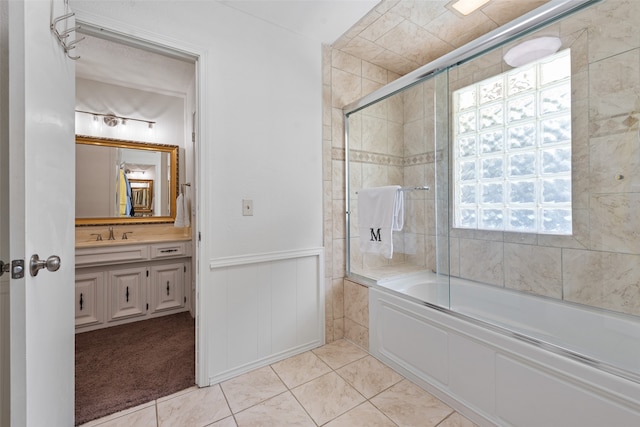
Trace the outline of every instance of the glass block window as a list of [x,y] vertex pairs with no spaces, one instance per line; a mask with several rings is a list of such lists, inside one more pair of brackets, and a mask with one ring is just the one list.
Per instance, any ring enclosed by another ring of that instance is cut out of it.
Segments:
[[567,235],[572,234],[571,153],[571,111],[570,52],[568,49],[554,55],[453,92],[454,176],[454,227],[459,228]]

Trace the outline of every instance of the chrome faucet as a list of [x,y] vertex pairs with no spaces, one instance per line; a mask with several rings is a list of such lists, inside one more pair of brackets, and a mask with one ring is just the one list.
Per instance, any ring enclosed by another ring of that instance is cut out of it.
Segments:
[[113,226],[110,226],[109,229],[109,236],[108,240],[115,240]]

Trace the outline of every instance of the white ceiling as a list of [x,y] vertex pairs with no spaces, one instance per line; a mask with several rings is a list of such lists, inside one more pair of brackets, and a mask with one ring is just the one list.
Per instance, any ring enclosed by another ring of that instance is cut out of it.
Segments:
[[337,39],[380,2],[380,0],[216,0],[223,4],[293,32],[323,43],[331,44]]
[[[82,78],[178,96],[187,93],[195,75],[194,64],[126,45],[86,35],[86,39],[79,43],[74,53],[82,58],[76,62],[76,76]],[[277,26],[322,43],[332,43],[350,28],[368,12],[379,3],[379,0],[216,0],[227,6]]]

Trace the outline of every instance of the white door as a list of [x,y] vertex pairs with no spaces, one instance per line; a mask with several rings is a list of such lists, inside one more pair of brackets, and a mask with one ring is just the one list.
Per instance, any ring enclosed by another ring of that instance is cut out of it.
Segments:
[[[74,61],[67,57],[49,27],[51,18],[65,14],[65,0],[9,0],[7,17],[2,17],[4,26],[8,20],[9,55],[8,67],[9,183],[10,189],[9,212],[9,256],[3,261],[25,259],[24,279],[10,279],[10,368],[11,426],[72,426],[74,422],[74,279],[75,144],[74,137],[75,75]],[[35,253],[45,260],[52,255],[60,256],[60,270],[53,272],[43,269],[34,278],[29,271],[29,260]],[[61,32],[67,24],[73,26],[72,22],[60,22]]]

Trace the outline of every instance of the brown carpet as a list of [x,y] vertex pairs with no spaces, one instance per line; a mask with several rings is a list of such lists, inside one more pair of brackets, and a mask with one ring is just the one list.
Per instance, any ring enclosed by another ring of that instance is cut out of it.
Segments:
[[76,334],[75,341],[75,421],[77,425],[180,391],[195,384],[195,321],[188,312]]

